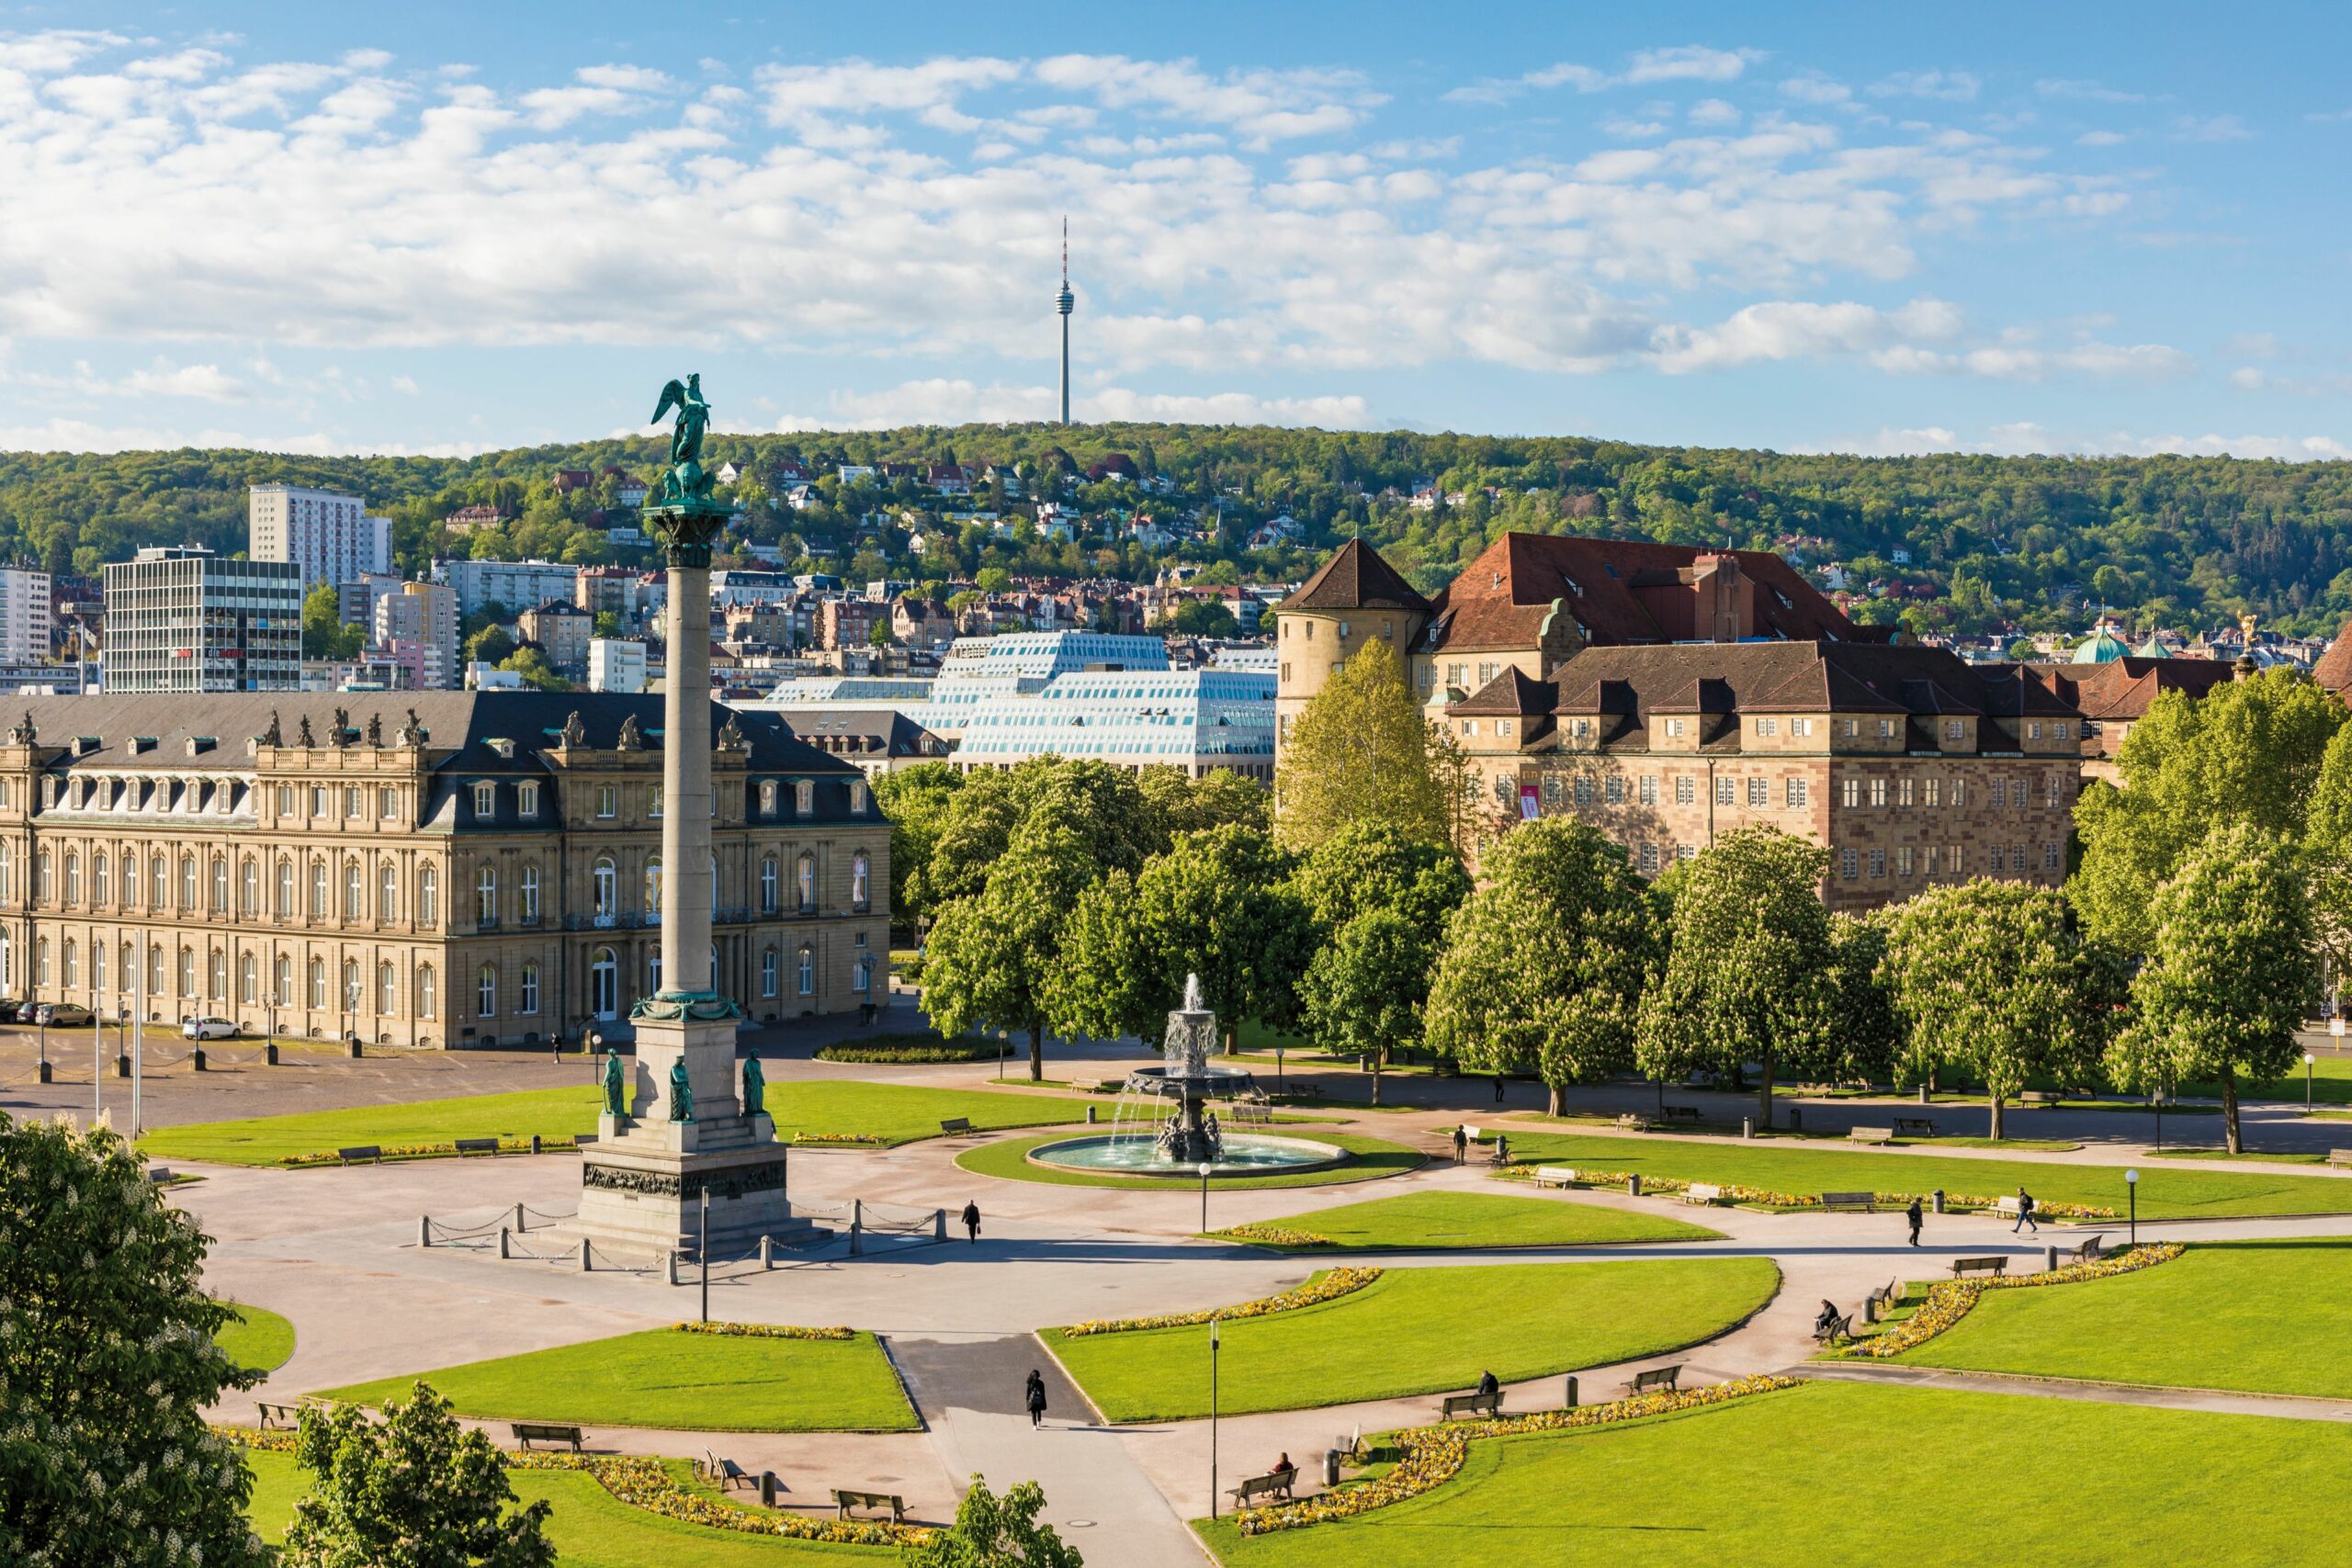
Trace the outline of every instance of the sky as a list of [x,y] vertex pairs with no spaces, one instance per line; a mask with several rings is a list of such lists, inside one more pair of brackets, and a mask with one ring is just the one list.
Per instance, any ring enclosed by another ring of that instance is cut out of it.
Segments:
[[136,6],[79,0],[0,7],[0,450],[235,446],[300,453],[458,453],[641,431],[667,378],[699,369],[719,429],[773,431],[1041,419],[1055,413],[1061,223],[1069,221],[1076,416],[1553,434],[1781,450],[2203,453],[2300,460],[2352,458],[2351,78],[2352,6],[2311,5],[610,5],[599,3]]

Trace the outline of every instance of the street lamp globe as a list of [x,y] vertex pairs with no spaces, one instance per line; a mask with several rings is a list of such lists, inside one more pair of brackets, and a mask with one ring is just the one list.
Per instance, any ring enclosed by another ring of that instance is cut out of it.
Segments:
[[2127,1183],[2136,1184],[2141,1178],[2136,1168],[2127,1169],[2124,1174]]

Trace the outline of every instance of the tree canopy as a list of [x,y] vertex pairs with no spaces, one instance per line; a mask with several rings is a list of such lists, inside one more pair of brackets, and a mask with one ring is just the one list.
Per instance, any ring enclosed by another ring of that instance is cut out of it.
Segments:
[[550,1568],[556,1551],[544,1533],[551,1506],[543,1498],[518,1508],[503,1457],[481,1431],[461,1429],[445,1399],[420,1381],[408,1400],[389,1403],[379,1422],[356,1404],[302,1411],[297,1457],[317,1482],[298,1503],[285,1540],[284,1568],[371,1568],[392,1562],[407,1568]]
[[1448,842],[1452,827],[1446,795],[1431,761],[1431,733],[1407,685],[1400,659],[1385,642],[1370,642],[1344,663],[1297,715],[1277,761],[1278,829],[1285,843],[1299,850],[1311,848],[1349,824],[1368,820],[1386,822],[1408,838]]

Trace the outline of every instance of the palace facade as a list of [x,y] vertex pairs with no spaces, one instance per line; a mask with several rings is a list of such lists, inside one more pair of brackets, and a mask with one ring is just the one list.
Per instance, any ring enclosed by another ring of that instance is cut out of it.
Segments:
[[[38,698],[0,739],[0,989],[14,997],[82,1002],[112,1020],[142,1004],[151,1021],[209,1014],[278,1033],[442,1047],[577,1038],[586,1026],[626,1036],[630,1005],[659,988],[662,699],[658,695],[493,692]],[[848,1010],[887,991],[888,828],[857,768],[798,740],[780,716],[714,706],[714,986],[760,1021]]]

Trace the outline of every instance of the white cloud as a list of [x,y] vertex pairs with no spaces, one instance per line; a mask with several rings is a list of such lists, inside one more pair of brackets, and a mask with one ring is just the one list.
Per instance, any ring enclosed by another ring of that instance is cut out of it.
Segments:
[[2173,140],[2188,142],[2216,143],[2251,140],[2256,133],[2237,115],[2222,114],[2210,116],[2182,115],[2173,119]]
[[1726,368],[1759,361],[1774,361],[1899,348],[1905,339],[1946,339],[1960,331],[1960,312],[1947,302],[1924,298],[1891,311],[1855,302],[1827,304],[1777,300],[1744,307],[1715,327],[1662,329],[1654,349],[1653,363],[1669,374]]
[[1800,451],[1849,453],[1865,456],[1905,456],[1959,451],[2007,456],[2181,456],[2291,461],[2334,461],[2352,457],[2352,445],[2330,436],[2137,434],[2120,430],[2099,433],[2063,433],[2030,420],[1988,424],[1974,437],[1962,438],[1950,429],[1933,426],[1913,429],[1883,427],[1870,437],[1839,437],[1794,448]]
[[1225,126],[1260,146],[1286,139],[1348,130],[1386,98],[1370,89],[1361,73],[1337,69],[1246,70],[1210,75],[1190,61],[1137,61],[1126,57],[1070,54],[1040,61],[1034,69],[1036,80],[1050,87],[1092,95],[1106,108],[1140,108],[1205,125]]
[[250,394],[246,386],[210,364],[170,366],[159,360],[154,367],[134,371],[120,381],[114,389],[121,395],[189,398],[218,402],[243,402]]
[[[785,431],[884,429],[910,424],[951,425],[966,423],[1036,422],[1059,417],[1058,391],[1051,386],[979,385],[967,379],[941,378],[904,382],[875,392],[831,394],[822,413],[791,413],[779,418],[775,428]],[[1361,429],[1376,427],[1363,398],[1349,395],[1267,399],[1250,393],[1159,394],[1112,387],[1073,398],[1072,416],[1087,422],[1172,422]]]
[[1814,73],[1782,80],[1779,89],[1782,95],[1801,102],[1818,107],[1841,107],[1850,103],[1853,96],[1849,88],[1825,76]]
[[2081,79],[2044,78],[2035,84],[2036,91],[2044,97],[2119,104],[2149,102],[2148,96],[2109,87],[2094,80]]
[[2124,133],[2103,130],[2096,130],[2084,132],[2075,139],[2078,145],[2093,147],[2120,145],[2130,140]]
[[1967,101],[1976,98],[1982,85],[1980,79],[1968,72],[1898,72],[1871,85],[1868,90],[1874,96],[1910,96],[1953,101]]
[[413,396],[420,394],[422,389],[418,382],[412,377],[402,374],[390,378],[389,384],[393,390],[403,395]]
[[1694,45],[1645,51],[1635,53],[1623,70],[1614,74],[1580,62],[1564,62],[1524,73],[1518,78],[1487,78],[1442,95],[1449,101],[1502,103],[1530,91],[1568,86],[1580,93],[1597,93],[1612,87],[1677,81],[1725,82],[1738,78],[1749,64],[1765,57],[1762,51],[1749,49],[1725,51]]
[[1713,128],[1736,125],[1741,118],[1741,111],[1724,99],[1711,97],[1699,100],[1689,108],[1688,117],[1691,123],[1698,126]]

